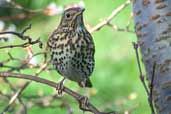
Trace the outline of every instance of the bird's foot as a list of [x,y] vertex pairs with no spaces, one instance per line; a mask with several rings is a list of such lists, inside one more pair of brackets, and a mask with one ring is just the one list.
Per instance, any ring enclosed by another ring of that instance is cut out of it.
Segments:
[[84,112],[85,111],[87,110],[88,102],[88,97],[86,96],[81,96],[79,99],[79,104],[80,110],[81,108]]
[[58,83],[56,86],[56,91],[57,89],[58,96],[63,96],[63,91],[64,87],[62,83]]
[[56,88],[58,95],[59,96],[63,96],[63,93],[64,85],[63,85],[65,78],[62,80],[58,83],[57,82]]

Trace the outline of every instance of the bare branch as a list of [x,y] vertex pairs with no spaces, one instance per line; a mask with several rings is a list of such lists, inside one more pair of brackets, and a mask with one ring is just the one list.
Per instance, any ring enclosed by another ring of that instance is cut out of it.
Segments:
[[15,35],[19,38],[23,40],[28,40],[28,42],[23,44],[16,45],[12,45],[4,46],[0,47],[0,49],[7,48],[22,47],[27,47],[28,45],[32,45],[38,43],[39,43],[39,47],[42,48],[42,41],[41,43],[40,38],[36,39],[38,40],[32,41],[32,38],[28,36],[24,35],[24,34],[27,30],[31,29],[31,24],[28,26],[21,32],[8,31],[0,32],[0,35],[7,34],[11,34]]
[[33,45],[39,43],[40,46],[41,44],[40,45],[41,42],[39,37],[37,40],[33,41],[32,40],[22,44],[14,45],[1,46],[0,49],[9,48],[21,47],[24,48],[30,46],[28,45]]
[[[24,74],[14,73],[4,72],[0,72],[0,77],[8,78],[9,77],[15,78],[26,79],[40,83],[45,84],[52,87],[56,88],[57,83],[56,83],[52,81],[47,80],[42,78],[30,75]],[[88,101],[87,109],[82,111],[87,111],[87,110],[95,114],[115,114],[115,112],[105,113],[107,112],[101,112],[92,104]],[[64,86],[63,91],[73,97],[79,102],[80,98],[83,97],[83,96],[79,94]]]
[[15,101],[25,88],[26,86],[25,87],[21,89],[12,96],[10,100],[8,105],[4,108],[0,114],[4,114],[7,110],[8,112],[8,110],[10,107]]
[[154,80],[156,67],[156,62],[154,62],[153,67],[151,80],[150,87],[150,97],[149,98],[150,104],[152,107],[152,114],[156,114],[155,113],[153,102],[153,92]]
[[133,42],[134,50],[135,48],[136,57],[138,65],[140,76],[140,78],[145,89],[148,96],[150,95],[148,88],[144,80],[144,75],[143,75],[141,66],[138,52],[138,44],[137,44]]
[[16,113],[17,114],[22,114],[20,113],[24,114],[27,114],[27,107],[21,99],[22,98],[18,98],[19,102],[21,105],[20,111],[19,109]]
[[[20,89],[20,90],[17,91],[19,92],[14,92],[16,90],[13,90],[13,94],[14,93],[15,93],[11,98],[9,104],[4,108],[2,113],[3,113],[7,112],[10,107],[16,100],[17,98],[18,100],[22,106],[23,108],[22,110],[26,113],[27,110],[26,107],[22,101],[19,97],[24,90],[31,82],[32,81],[28,81],[24,84],[23,85]],[[22,65],[18,67],[14,67],[10,66],[12,67],[5,65],[2,64],[1,66],[6,67],[12,68],[11,69],[7,71],[10,72],[14,70],[20,70],[26,67],[27,67],[27,63],[25,63],[23,64]],[[37,68],[37,73],[36,71],[35,75],[39,75],[47,66],[47,64],[43,64],[43,66],[42,64],[38,70]],[[7,78],[2,78],[9,83],[6,83],[9,85],[12,90],[13,88],[13,87],[9,81],[8,82]],[[31,56],[33,57],[29,58],[30,59],[35,56],[42,54],[45,54],[43,53],[37,53],[33,55]],[[9,52],[8,55],[9,55],[11,59],[17,59],[15,58],[14,58]]]
[[24,33],[29,29],[31,29],[31,24],[28,26],[21,32],[8,31],[0,32],[0,36],[2,34],[12,34],[17,36],[21,39],[24,40],[29,39],[27,40],[31,41],[31,38],[29,36],[25,36]]
[[96,26],[89,30],[90,33],[92,33],[92,32],[100,30],[101,28],[109,23],[110,23],[111,20],[118,14],[127,6],[130,4],[130,0],[127,0],[127,1],[114,10],[109,17],[108,17],[101,22],[96,25]]
[[113,30],[118,31],[124,32],[135,33],[133,30],[129,30],[126,26],[126,28],[121,28],[117,26],[110,23],[106,24],[113,29]]
[[[152,114],[156,114],[155,113],[154,107],[152,101],[153,101],[152,98],[152,88],[153,90],[152,86],[154,85],[151,86],[151,90],[149,91],[144,79],[144,75],[143,75],[141,66],[140,61],[139,55],[138,52],[138,47],[139,47],[137,43],[133,42],[133,46],[135,50],[137,62],[139,70],[140,76],[139,76],[144,88],[145,88],[146,93],[148,97],[148,103],[149,103]],[[154,74],[155,76],[155,65],[154,63],[153,69],[152,78],[151,82],[153,83],[150,84],[153,84]]]

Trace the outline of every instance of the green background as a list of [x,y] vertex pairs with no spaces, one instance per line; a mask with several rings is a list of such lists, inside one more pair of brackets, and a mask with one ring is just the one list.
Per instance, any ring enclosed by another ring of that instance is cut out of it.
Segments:
[[[126,111],[131,111],[131,114],[150,114],[150,109],[147,101],[147,97],[144,89],[139,78],[139,74],[136,59],[135,52],[133,48],[132,43],[134,40],[136,43],[136,38],[135,34],[126,32],[122,32],[116,31],[111,28],[107,26],[105,26],[98,31],[93,32],[92,35],[94,39],[96,49],[95,58],[96,62],[94,71],[91,78],[93,85],[93,89],[83,89],[79,87],[75,83],[70,81],[66,81],[65,85],[70,88],[83,94],[89,94],[91,102],[99,109],[103,111],[111,111],[113,110],[122,113]],[[30,19],[26,19],[21,21],[13,20],[6,22],[9,23],[14,23],[18,26],[18,31],[22,30],[24,27],[30,23],[32,23],[32,27],[26,34],[36,39],[36,38],[40,37],[44,44],[44,48],[49,35],[57,26],[60,20],[61,16],[59,15],[50,17],[39,14]],[[110,15],[112,11],[120,5],[126,1],[123,0],[84,0],[85,6],[84,19],[85,23],[93,27],[106,17]],[[77,102],[71,97],[65,94],[62,98],[58,99],[59,98],[54,99],[56,107],[40,107],[35,105],[31,108],[28,108],[28,114],[34,114],[38,113],[43,114],[56,114],[58,113],[63,114],[67,113],[66,109],[59,106],[57,106],[61,104],[61,99],[71,106],[74,114],[78,114],[83,113],[78,107]],[[32,99],[29,101],[22,96],[29,96],[41,94],[46,95],[53,95],[56,93],[55,89],[46,86],[38,83],[33,82],[25,89],[21,97],[25,103],[32,102],[36,101],[36,99]],[[132,6],[129,5],[111,21],[113,24],[118,26],[122,28],[125,28],[130,16]],[[16,0],[18,3],[27,8],[34,9],[38,9],[46,7],[50,3],[53,1],[50,0]],[[43,72],[40,76],[44,78],[58,82],[62,78],[54,71],[49,72]],[[26,53],[24,49],[17,48],[15,49],[6,49],[16,57],[25,58],[25,53]],[[56,0],[54,1],[58,6],[62,5],[66,5],[72,3],[78,3],[80,0]],[[11,44],[25,42],[18,39],[15,39],[12,41],[4,43],[0,42],[0,46],[1,45]],[[8,100],[0,100],[0,111],[8,104]],[[10,92],[9,88],[6,84],[2,83],[0,86],[0,90]],[[23,80],[9,79],[14,85],[21,84],[25,81]],[[22,73],[33,74],[37,70],[31,69],[23,70]],[[7,56],[0,51],[0,60],[3,61]],[[41,51],[36,44],[33,48],[35,53]],[[20,63],[15,62],[11,62],[10,65],[16,66]],[[132,18],[130,29],[133,30],[133,20]],[[41,62],[42,58],[38,56],[37,60]],[[9,12],[4,13],[0,13],[4,15]],[[18,106],[17,104],[12,107]],[[87,111],[85,114],[89,114]]]

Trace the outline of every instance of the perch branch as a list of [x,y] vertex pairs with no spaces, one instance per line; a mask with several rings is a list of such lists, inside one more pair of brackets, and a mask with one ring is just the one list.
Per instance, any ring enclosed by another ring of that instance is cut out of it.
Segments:
[[[47,80],[42,78],[30,75],[17,73],[1,72],[0,73],[0,77],[9,78],[7,77],[15,78],[26,79],[40,83],[45,84],[52,87],[56,88],[57,83],[56,83],[52,81]],[[91,112],[95,114],[115,114],[115,112],[111,112],[107,113],[105,112],[101,112],[92,104],[88,101],[87,105],[87,109],[83,110],[85,109],[81,109],[84,111],[88,111]],[[82,96],[83,98],[83,96],[79,94],[64,86],[63,91],[73,97],[80,103],[79,101]]]
[[[9,103],[4,109],[2,114],[7,111],[8,111],[9,107],[14,103],[17,98],[22,105],[23,105],[25,111],[26,113],[26,110],[25,105],[24,105],[19,97],[25,89],[26,88],[27,88],[32,81],[27,81],[27,82],[23,84],[23,85],[18,92],[15,93],[11,98],[10,102]],[[38,76],[47,66],[47,64],[43,64],[37,71],[35,74],[35,76]]]

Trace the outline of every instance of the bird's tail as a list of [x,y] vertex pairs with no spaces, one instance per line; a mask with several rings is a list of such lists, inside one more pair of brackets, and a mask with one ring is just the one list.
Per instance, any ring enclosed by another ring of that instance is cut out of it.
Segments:
[[78,83],[80,87],[84,87],[82,88],[87,87],[91,88],[92,86],[92,84],[89,78],[88,78],[84,81],[82,81]]

